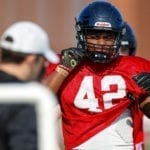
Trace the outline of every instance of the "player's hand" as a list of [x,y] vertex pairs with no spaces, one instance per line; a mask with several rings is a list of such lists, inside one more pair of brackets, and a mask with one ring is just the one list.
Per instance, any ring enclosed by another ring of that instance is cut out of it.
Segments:
[[[137,74],[134,76],[132,78],[140,88],[142,88],[149,97],[150,95],[150,73],[143,72],[138,74]],[[136,96],[135,95],[134,96],[132,92],[128,92],[127,95],[128,98],[134,102],[136,100]]]
[[133,79],[138,85],[140,87],[146,92],[147,96],[148,97],[144,98],[144,101],[140,103],[140,108],[143,113],[149,118],[150,118],[150,101],[149,103],[150,99],[150,73],[148,72],[142,72],[144,73],[140,73],[134,76]]
[[140,73],[134,76],[133,79],[138,85],[140,87],[145,90],[145,93],[146,91],[149,96],[150,94],[150,73],[143,72],[145,73]]
[[70,48],[62,50],[61,54],[62,56],[61,61],[61,65],[62,65],[70,71],[74,69],[78,64],[81,64],[79,63],[83,60],[84,54],[84,50],[79,48],[71,47],[73,48]]

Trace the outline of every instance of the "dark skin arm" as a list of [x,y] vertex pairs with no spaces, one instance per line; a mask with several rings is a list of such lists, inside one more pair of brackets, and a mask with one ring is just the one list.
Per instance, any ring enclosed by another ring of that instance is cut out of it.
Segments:
[[[69,72],[67,72],[64,70],[60,71],[56,71],[57,69],[51,73],[43,82],[48,88],[56,94],[57,94],[58,91],[61,85],[66,78],[68,76]],[[57,121],[59,122],[57,122],[59,125],[61,117],[61,112],[60,105],[58,104],[55,109]],[[63,138],[62,136],[62,132],[61,125],[60,126],[60,135],[58,135],[62,137],[61,138]],[[58,144],[58,148],[57,148],[58,150],[62,149],[62,143],[61,146]],[[64,73],[61,72],[64,72],[66,73],[64,75]]]
[[56,94],[58,91],[63,82],[66,78],[68,76],[69,72],[68,72],[62,68],[58,68],[60,67],[58,66],[55,71],[48,76],[43,82],[47,87],[48,85],[48,89],[49,88]]
[[149,96],[147,97],[146,97],[144,101],[140,104],[140,108],[143,113],[149,118],[150,118],[150,96]]
[[140,108],[143,113],[149,118],[150,118],[150,73],[148,72],[143,72],[139,73],[137,75],[133,76],[133,80],[137,83],[138,86],[144,90],[146,95],[147,95],[147,98],[146,96],[141,104],[140,102]]

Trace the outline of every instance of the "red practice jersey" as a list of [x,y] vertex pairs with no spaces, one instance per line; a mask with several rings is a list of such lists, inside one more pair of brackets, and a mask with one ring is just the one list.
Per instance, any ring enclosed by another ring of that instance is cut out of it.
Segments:
[[[91,61],[87,60],[84,61],[72,71],[63,83],[60,89],[58,94],[62,112],[63,129],[64,141],[66,150],[78,149],[80,148],[74,148],[81,145],[106,129],[117,120],[117,118],[123,114],[127,109],[131,111],[132,125],[133,130],[131,135],[133,140],[133,147],[138,150],[138,144],[143,142],[143,135],[142,114],[139,108],[139,103],[144,99],[140,98],[145,95],[145,91],[138,86],[132,78],[136,75],[142,72],[150,72],[150,61],[144,59],[139,57],[125,56],[121,56],[110,64],[104,64],[92,63]],[[56,65],[50,65],[47,69],[47,75],[51,73],[55,69]],[[136,100],[130,100],[126,94],[132,93]],[[128,125],[126,124],[121,127]]]

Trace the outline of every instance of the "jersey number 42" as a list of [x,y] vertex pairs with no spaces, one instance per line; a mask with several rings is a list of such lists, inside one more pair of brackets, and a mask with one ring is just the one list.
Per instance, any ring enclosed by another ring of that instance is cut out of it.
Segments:
[[[112,107],[114,105],[112,102],[113,99],[120,99],[126,96],[126,85],[125,81],[123,77],[119,75],[106,75],[108,76],[104,76],[99,83],[101,88],[100,89],[101,91],[99,92],[104,92],[104,94],[102,96],[103,101],[104,105],[104,109],[108,109]],[[98,102],[98,98],[96,98],[94,90],[93,80],[93,76],[85,76],[82,81],[78,91],[75,98],[74,103],[77,108],[84,109],[88,109],[88,111],[95,112],[102,112],[102,110],[99,106]],[[111,91],[111,85],[116,85],[117,87],[117,91],[115,92]],[[86,99],[85,97],[86,95]]]

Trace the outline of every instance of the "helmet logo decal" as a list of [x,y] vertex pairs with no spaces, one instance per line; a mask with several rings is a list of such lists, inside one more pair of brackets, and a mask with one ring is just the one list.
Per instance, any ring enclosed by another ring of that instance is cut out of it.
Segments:
[[104,27],[111,27],[111,24],[108,22],[95,22],[95,25],[93,26]]

